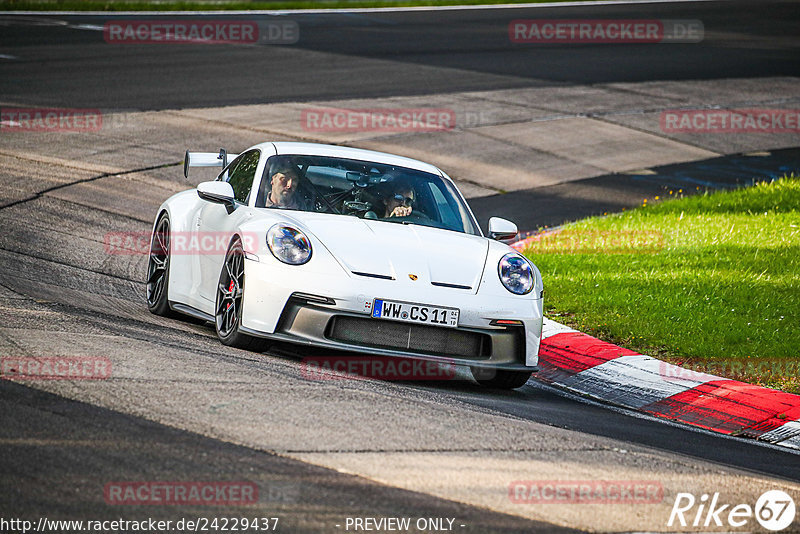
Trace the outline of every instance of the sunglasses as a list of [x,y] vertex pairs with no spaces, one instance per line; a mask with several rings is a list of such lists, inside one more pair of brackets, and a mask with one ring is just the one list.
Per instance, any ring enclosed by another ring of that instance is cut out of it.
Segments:
[[404,205],[408,205],[413,203],[415,198],[411,197],[406,197],[400,194],[395,194],[392,198],[397,202]]

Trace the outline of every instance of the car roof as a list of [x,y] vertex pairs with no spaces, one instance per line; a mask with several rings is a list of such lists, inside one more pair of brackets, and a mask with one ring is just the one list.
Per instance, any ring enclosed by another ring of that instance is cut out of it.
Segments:
[[273,145],[277,155],[315,155],[344,158],[404,167],[440,175],[443,174],[438,168],[430,164],[413,159],[386,153],[362,149],[332,145],[312,143],[288,142],[274,142],[272,143],[263,143],[263,145]]

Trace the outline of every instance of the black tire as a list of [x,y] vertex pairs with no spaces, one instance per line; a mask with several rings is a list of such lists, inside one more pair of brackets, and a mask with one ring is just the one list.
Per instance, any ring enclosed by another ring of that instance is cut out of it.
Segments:
[[225,345],[246,350],[263,351],[269,348],[270,343],[266,340],[241,333],[239,329],[241,322],[244,291],[244,253],[241,242],[238,238],[234,238],[227,252],[220,276],[216,293],[215,312],[215,327],[220,341]]
[[511,371],[471,367],[470,369],[475,380],[482,386],[497,389],[515,389],[525,385],[532,375],[532,371]]
[[148,307],[151,313],[162,316],[169,317],[176,316],[169,306],[168,297],[168,292],[170,257],[170,223],[168,215],[164,213],[159,218],[156,224],[152,235],[146,283],[146,296]]

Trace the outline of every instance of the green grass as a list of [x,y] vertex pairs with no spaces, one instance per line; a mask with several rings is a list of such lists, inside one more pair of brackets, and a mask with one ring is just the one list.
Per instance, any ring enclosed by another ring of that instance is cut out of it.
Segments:
[[[582,235],[590,242],[577,248],[574,240],[550,238],[525,251],[541,270],[545,285],[546,315],[602,339],[679,364],[709,369],[712,373],[800,393],[797,366],[800,335],[800,180],[794,176],[747,188],[666,200],[655,204],[644,201],[642,207],[614,215],[586,219],[564,227],[570,239]],[[597,244],[598,236],[649,237],[651,245],[610,254]],[[760,372],[740,366],[749,362],[763,363]],[[721,362],[737,361],[740,369],[720,367]],[[565,243],[573,246],[572,251],[562,251]]]
[[182,1],[167,0],[163,1],[153,0],[148,1],[126,0],[0,0],[0,11],[174,11],[221,10],[266,10],[363,8],[462,5],[473,5],[515,3],[539,3],[549,1],[570,1],[568,0],[393,0],[324,0],[320,1],[302,0],[249,1],[235,0],[204,0]]

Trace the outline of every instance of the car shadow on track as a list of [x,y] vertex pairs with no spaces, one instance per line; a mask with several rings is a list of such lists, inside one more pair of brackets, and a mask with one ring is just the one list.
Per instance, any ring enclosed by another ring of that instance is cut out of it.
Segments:
[[372,355],[367,353],[331,350],[325,348],[278,343],[274,345],[270,351],[264,354],[291,362],[299,362],[302,377],[308,380],[330,381],[357,380],[369,380],[428,390],[444,394],[450,393],[470,395],[481,395],[501,399],[523,401],[537,398],[542,394],[541,390],[527,386],[514,390],[496,389],[480,385],[473,377],[467,366],[408,358]]
[[[476,409],[546,425],[614,439],[672,453],[680,453],[692,457],[767,474],[793,481],[800,481],[800,464],[792,452],[759,446],[750,440],[713,434],[640,416],[597,403],[589,403],[540,383],[533,376],[524,387],[513,390],[499,390],[486,388],[474,381],[468,368],[457,366],[428,367],[419,365],[420,360],[386,357],[276,342],[270,351],[262,353],[251,352],[252,360],[281,360],[297,370],[292,374],[301,380],[340,384],[346,388],[348,381],[356,387],[382,391],[392,395],[421,397],[448,404],[461,403]],[[213,335],[213,326],[207,325],[208,332]]]

